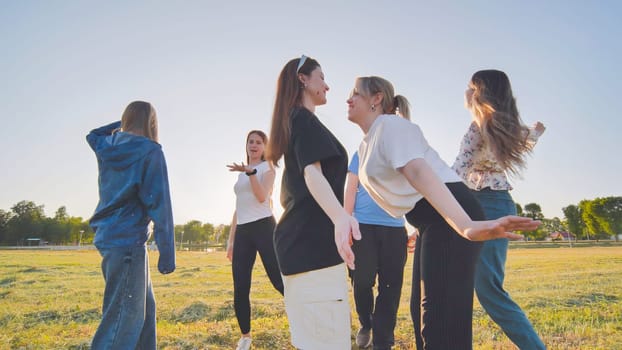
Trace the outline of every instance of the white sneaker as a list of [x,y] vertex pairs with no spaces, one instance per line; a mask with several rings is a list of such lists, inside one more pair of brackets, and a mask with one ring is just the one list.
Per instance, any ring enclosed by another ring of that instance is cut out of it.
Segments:
[[250,337],[244,337],[244,336],[240,338],[237,345],[236,350],[249,350],[251,346],[252,338]]

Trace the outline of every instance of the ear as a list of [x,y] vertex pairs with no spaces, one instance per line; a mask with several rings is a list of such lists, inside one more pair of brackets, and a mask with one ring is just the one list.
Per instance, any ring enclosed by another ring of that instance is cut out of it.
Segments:
[[297,74],[298,78],[298,81],[299,79],[300,83],[304,85],[306,82],[307,78],[308,77],[301,73],[299,73]]
[[379,92],[373,95],[370,100],[370,103],[380,106],[383,100],[384,96],[383,94]]

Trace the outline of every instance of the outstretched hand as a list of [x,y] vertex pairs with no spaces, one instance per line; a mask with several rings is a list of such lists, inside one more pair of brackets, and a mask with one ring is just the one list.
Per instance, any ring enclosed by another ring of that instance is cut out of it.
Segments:
[[355,257],[351,247],[354,239],[360,240],[361,238],[358,221],[353,217],[344,213],[335,223],[335,243],[339,254],[348,267],[353,270],[355,269]]
[[245,165],[243,161],[239,164],[235,163],[227,165],[227,168],[229,168],[229,171],[234,172],[234,171],[243,172],[250,172],[254,170],[247,165]]
[[519,240],[525,238],[522,235],[511,232],[516,230],[523,231],[531,231],[536,229],[541,223],[540,221],[532,219],[528,217],[514,216],[506,216],[495,220],[481,221],[473,221],[472,226],[464,230],[464,236],[468,239],[474,241],[482,241],[500,238],[507,238],[511,240]]

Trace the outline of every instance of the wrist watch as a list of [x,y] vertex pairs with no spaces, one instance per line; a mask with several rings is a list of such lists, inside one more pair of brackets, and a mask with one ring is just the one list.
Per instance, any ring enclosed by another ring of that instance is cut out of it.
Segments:
[[249,172],[245,172],[246,175],[249,176],[255,175],[257,173],[257,169],[256,168],[254,169],[253,170]]

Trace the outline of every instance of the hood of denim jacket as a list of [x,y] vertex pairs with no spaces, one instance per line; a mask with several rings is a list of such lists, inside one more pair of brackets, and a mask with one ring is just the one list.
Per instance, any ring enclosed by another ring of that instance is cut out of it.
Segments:
[[117,171],[125,169],[143,158],[155,149],[161,148],[161,145],[145,137],[131,134],[126,132],[117,132],[109,136],[106,136],[103,141],[99,143],[95,151],[98,155],[104,167],[109,167]]

